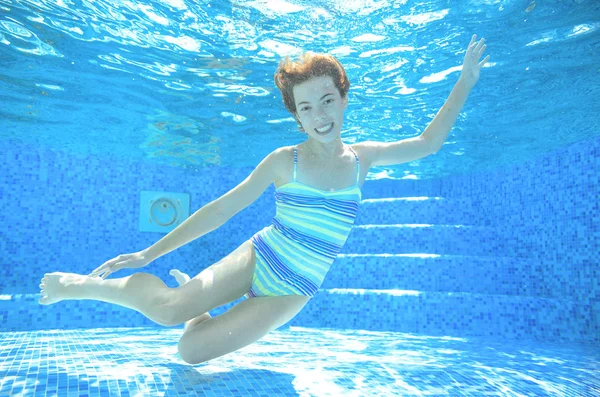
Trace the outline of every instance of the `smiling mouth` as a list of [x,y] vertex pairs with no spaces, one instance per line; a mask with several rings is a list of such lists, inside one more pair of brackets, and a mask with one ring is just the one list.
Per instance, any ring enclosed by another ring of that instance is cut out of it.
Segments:
[[314,129],[316,133],[320,135],[324,135],[328,133],[333,129],[334,124],[333,122],[329,124],[319,128],[316,128]]

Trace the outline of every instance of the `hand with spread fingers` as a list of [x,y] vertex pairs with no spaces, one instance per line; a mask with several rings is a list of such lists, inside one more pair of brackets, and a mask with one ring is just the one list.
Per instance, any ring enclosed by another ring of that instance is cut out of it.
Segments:
[[484,43],[485,39],[482,38],[479,42],[476,42],[476,35],[473,35],[468,47],[465,55],[462,69],[459,80],[462,80],[468,88],[473,88],[479,79],[480,69],[487,63],[490,58],[489,55],[480,62],[478,63],[486,47]]
[[97,268],[88,276],[95,277],[100,276],[103,280],[109,275],[121,269],[128,268],[140,268],[147,265],[152,261],[144,256],[144,251],[133,253],[120,255],[106,262]]

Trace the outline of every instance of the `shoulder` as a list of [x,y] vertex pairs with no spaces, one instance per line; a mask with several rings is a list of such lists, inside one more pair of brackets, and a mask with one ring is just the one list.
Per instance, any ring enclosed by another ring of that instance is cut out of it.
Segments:
[[278,148],[274,150],[269,154],[277,164],[278,166],[282,166],[286,163],[291,159],[293,160],[293,152],[294,146],[284,146]]
[[285,183],[290,177],[293,172],[293,152],[294,146],[284,146],[276,149],[271,152],[267,157],[271,157],[275,175],[275,180],[276,186]]
[[359,158],[361,165],[370,168],[371,165],[376,152],[376,142],[368,141],[360,142],[349,145],[356,153]]

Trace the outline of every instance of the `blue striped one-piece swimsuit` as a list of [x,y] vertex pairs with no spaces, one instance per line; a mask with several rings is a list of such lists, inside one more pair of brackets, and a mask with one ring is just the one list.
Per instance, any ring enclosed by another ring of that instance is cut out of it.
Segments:
[[358,185],[360,176],[360,162],[354,150],[350,147],[355,156],[357,165],[357,177],[354,185],[346,189],[327,191],[311,187],[296,181],[297,151],[294,146],[294,172],[293,181],[277,188],[275,193],[276,213],[271,225],[266,227],[254,235],[252,239],[256,255],[256,265],[250,290],[245,296],[249,298],[267,296],[302,295],[312,297],[316,294],[333,262],[344,245],[353,226],[361,198],[361,191]]

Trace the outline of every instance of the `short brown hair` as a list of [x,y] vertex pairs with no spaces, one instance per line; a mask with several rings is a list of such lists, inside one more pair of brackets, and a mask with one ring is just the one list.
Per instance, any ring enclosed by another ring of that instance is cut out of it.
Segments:
[[343,99],[347,95],[350,85],[347,75],[343,67],[333,55],[308,52],[301,55],[297,61],[293,61],[288,57],[282,59],[274,77],[276,85],[280,90],[282,94],[284,103],[288,111],[295,115],[297,111],[293,94],[293,90],[294,86],[305,82],[314,77],[330,76]]

